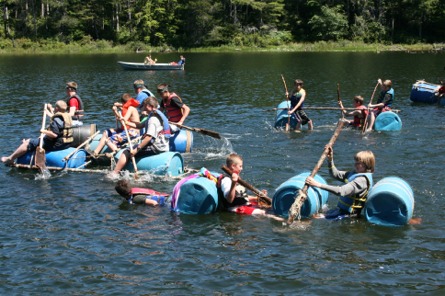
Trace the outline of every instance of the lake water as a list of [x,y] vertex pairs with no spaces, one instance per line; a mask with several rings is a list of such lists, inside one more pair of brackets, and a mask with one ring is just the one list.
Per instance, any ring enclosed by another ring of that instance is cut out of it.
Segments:
[[[307,110],[315,125],[314,132],[287,133],[274,130],[274,108],[284,99],[283,74],[290,89],[295,78],[303,79],[308,94],[306,106],[336,106],[338,82],[345,107],[352,107],[352,96],[361,94],[368,103],[378,78],[391,79],[396,93],[394,108],[399,109],[404,128],[398,132],[374,132],[364,137],[357,131],[343,130],[334,146],[336,163],[339,168],[352,169],[354,154],[360,150],[372,150],[376,156],[375,182],[387,176],[397,176],[410,183],[415,195],[414,216],[422,218],[423,224],[391,228],[372,225],[362,220],[343,220],[335,223],[322,220],[308,220],[302,227],[290,228],[270,219],[222,213],[199,216],[176,215],[166,207],[129,206],[114,192],[114,184],[101,173],[54,173],[50,179],[41,179],[36,171],[0,167],[1,202],[0,229],[0,295],[187,295],[319,295],[328,294],[355,295],[411,295],[415,294],[442,295],[445,291],[445,228],[442,215],[445,210],[443,167],[445,163],[445,108],[432,105],[414,105],[409,99],[411,86],[418,78],[435,83],[445,78],[445,54],[371,53],[253,53],[207,54],[188,54],[185,71],[147,72],[123,71],[116,61],[143,61],[144,54],[77,56],[0,56],[0,113],[3,129],[0,135],[0,150],[2,155],[10,154],[24,138],[37,136],[40,128],[43,104],[63,97],[65,81],[76,80],[86,107],[86,123],[95,123],[102,130],[115,124],[110,105],[124,92],[132,92],[132,81],[142,78],[152,91],[158,83],[168,82],[192,110],[185,125],[219,131],[228,141],[217,140],[194,133],[194,151],[184,156],[186,167],[194,169],[207,168],[218,172],[228,153],[234,151],[244,156],[243,179],[261,189],[267,189],[271,197],[279,185],[291,177],[313,169],[333,133],[340,112]],[[178,180],[166,177],[144,176],[136,185],[170,193]],[[178,54],[151,54],[161,62],[177,60]],[[335,183],[325,166],[318,172],[330,183]],[[329,206],[335,206],[336,196],[329,195]]]

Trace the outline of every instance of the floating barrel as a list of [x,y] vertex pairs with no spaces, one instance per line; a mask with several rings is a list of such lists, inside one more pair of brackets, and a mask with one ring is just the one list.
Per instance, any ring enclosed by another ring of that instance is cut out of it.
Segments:
[[429,83],[424,81],[417,81],[416,83],[412,85],[412,89],[410,95],[410,100],[414,102],[427,103],[437,103],[439,98],[435,95],[436,91],[436,89],[441,86],[438,84]]
[[[289,210],[300,190],[304,187],[306,178],[310,175],[309,171],[295,176],[282,183],[276,190],[272,200],[272,206],[275,213],[276,214],[287,218]],[[307,194],[307,198],[301,209],[301,213],[302,217],[309,217],[316,213],[321,209],[322,205],[326,204],[328,197],[328,192],[319,188],[312,187],[308,187]],[[325,180],[319,175],[315,175],[314,179],[323,184],[327,184]]]
[[170,151],[174,151],[182,153],[188,152],[187,153],[191,152],[193,143],[193,135],[191,131],[182,129],[172,135],[169,140],[169,145]]
[[[64,159],[64,158],[69,155],[77,149],[71,147],[66,149],[62,150],[46,152],[46,167],[69,168],[82,168],[86,161],[86,151],[82,149],[77,150],[74,154],[71,155],[67,164]],[[34,165],[35,158],[34,156],[35,152],[27,152],[26,154],[18,158],[17,161],[18,164],[30,165]]]
[[77,147],[84,142],[90,137],[96,133],[96,124],[90,124],[88,125],[84,125],[73,127],[73,137],[74,139],[72,143],[71,142],[71,147]]
[[[158,175],[178,176],[184,173],[183,159],[180,153],[176,152],[165,152],[151,156],[139,157],[137,156],[135,157],[138,170],[150,171],[150,173]],[[133,164],[130,157],[128,162],[124,168],[129,171],[134,171]],[[119,152],[115,154],[115,158],[116,162],[117,162],[124,149],[119,151]]]
[[[288,109],[290,105],[290,101],[283,101],[277,106],[277,110],[275,120],[275,128],[284,128],[288,122],[289,115],[288,114]],[[290,120],[290,127],[294,129],[296,128],[297,121],[295,117],[293,115]]]
[[402,122],[399,116],[395,113],[391,111],[385,111],[387,112],[383,112],[378,115],[375,121],[374,128],[377,131],[397,131],[401,130],[402,126]]
[[375,184],[368,195],[364,210],[366,219],[370,222],[374,224],[388,226],[406,225],[412,217],[414,208],[414,194],[409,184],[402,179],[397,177],[386,177]]
[[171,207],[173,211],[185,214],[209,214],[215,212],[218,206],[218,194],[216,184],[215,182],[205,177],[195,174],[180,181],[174,186],[171,203]]

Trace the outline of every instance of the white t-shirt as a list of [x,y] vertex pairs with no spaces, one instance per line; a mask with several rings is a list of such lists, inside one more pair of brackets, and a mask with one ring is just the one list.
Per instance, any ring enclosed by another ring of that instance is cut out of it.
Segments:
[[160,133],[163,131],[163,127],[161,124],[160,120],[155,116],[151,116],[147,122],[146,127],[146,134],[149,136],[153,137],[153,139],[155,139],[153,143],[154,148],[160,152],[165,152],[169,151],[169,144],[168,139],[165,138],[164,134]]

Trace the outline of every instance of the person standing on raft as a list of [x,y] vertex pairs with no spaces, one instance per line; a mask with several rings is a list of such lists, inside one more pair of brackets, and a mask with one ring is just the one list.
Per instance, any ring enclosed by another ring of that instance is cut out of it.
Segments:
[[303,81],[297,78],[294,83],[294,88],[291,94],[287,93],[285,94],[291,104],[290,110],[288,111],[288,115],[292,116],[293,114],[297,118],[297,123],[295,131],[299,133],[301,125],[308,124],[308,129],[311,130],[313,129],[313,124],[312,120],[308,117],[306,113],[303,109],[304,105],[304,102],[306,98],[306,92],[303,88]]
[[376,119],[379,114],[387,111],[391,111],[391,107],[394,100],[395,93],[392,87],[392,80],[386,80],[382,82],[382,80],[378,78],[378,82],[381,86],[381,91],[379,95],[379,98],[376,104],[368,104],[368,109],[372,109],[369,113],[366,124],[365,122],[367,128],[366,131],[371,131],[374,125]]
[[355,154],[354,158],[355,164],[355,170],[351,171],[340,171],[335,167],[333,158],[334,152],[331,146],[324,147],[329,150],[327,156],[330,175],[336,179],[345,183],[343,186],[333,186],[317,182],[314,178],[310,176],[306,178],[306,184],[313,187],[321,188],[339,196],[338,202],[336,208],[328,211],[324,216],[327,219],[332,219],[339,218],[343,216],[354,216],[359,217],[366,201],[369,192],[373,185],[373,176],[375,165],[375,159],[374,154],[370,151],[361,151]]

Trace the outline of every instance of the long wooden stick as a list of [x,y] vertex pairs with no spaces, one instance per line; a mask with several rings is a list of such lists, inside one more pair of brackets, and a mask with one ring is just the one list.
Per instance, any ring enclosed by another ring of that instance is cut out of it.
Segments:
[[[264,193],[256,188],[252,185],[243,180],[239,177],[238,179],[238,183],[250,190],[257,196],[259,200],[259,204],[263,206],[264,207],[270,208],[272,204],[272,199],[264,194]],[[232,175],[232,170],[226,166],[222,166],[222,170],[227,173],[227,174]]]
[[[290,123],[291,115],[288,115],[288,119],[287,123],[285,127],[285,131],[288,132],[290,128]],[[286,93],[287,94],[288,94],[288,90],[285,79],[282,73],[281,76],[284,86]],[[287,106],[288,106],[288,110],[290,110],[290,105],[288,96],[286,96]]]
[[[43,148],[43,144],[45,133],[41,132],[39,144],[39,146],[36,150],[35,157],[35,163],[40,169],[43,175],[45,172],[49,172],[46,168],[46,153],[44,149]],[[41,130],[45,130],[47,112],[46,114],[48,104],[44,104],[43,116],[42,121],[42,125]]]
[[344,109],[340,95],[340,85],[341,84],[337,83],[337,100],[339,105],[341,109],[341,118],[344,119],[345,115],[343,111]]
[[[289,213],[288,222],[286,223],[290,224],[294,221],[295,217],[295,212],[299,213],[304,202],[307,198],[307,191],[309,186],[306,183],[303,188],[299,192],[296,197],[294,202],[290,208]],[[325,147],[321,156],[311,173],[310,176],[313,177],[315,176],[321,167],[326,157],[329,150]],[[339,120],[337,127],[333,135],[327,145],[328,146],[332,147],[339,135],[344,124],[344,120]]]
[[[344,108],[338,107],[332,107],[328,106],[324,107],[317,107],[305,106],[304,109],[313,110],[352,110],[361,110],[361,109],[349,107],[342,107]],[[286,108],[271,108],[273,109],[269,109],[269,111],[286,110],[288,109]],[[401,112],[401,110],[397,109],[391,109],[392,112],[397,113]]]
[[214,131],[209,130],[200,128],[196,128],[185,126],[174,122],[170,122],[169,120],[169,124],[172,124],[177,126],[188,130],[197,132],[214,138],[221,139],[221,135],[218,133]]
[[[121,113],[117,111],[117,108],[113,108],[114,113],[118,116],[125,131],[128,143],[129,142],[131,142],[131,140],[124,118],[123,118]],[[129,147],[131,155],[131,157],[134,169],[134,178],[137,179],[138,179],[138,171],[136,162],[135,158],[133,154],[133,145],[130,144]]]
[[80,149],[89,143],[100,131],[96,131],[96,133],[89,137],[73,151],[71,153],[64,157],[63,161],[66,162]]
[[[362,133],[365,133],[367,125],[368,115],[369,117],[369,112],[371,112],[370,108],[368,107],[368,111],[367,113],[363,124]],[[368,105],[369,106],[369,104],[372,104],[373,99],[376,92],[377,88],[378,87],[380,83],[378,81],[373,91],[370,101]],[[395,111],[391,110],[392,111],[394,112]]]

